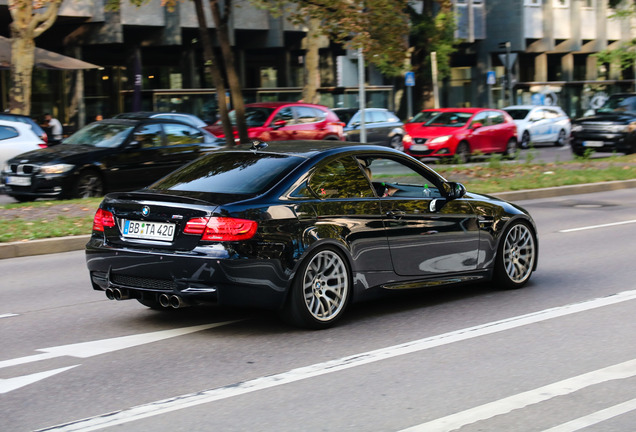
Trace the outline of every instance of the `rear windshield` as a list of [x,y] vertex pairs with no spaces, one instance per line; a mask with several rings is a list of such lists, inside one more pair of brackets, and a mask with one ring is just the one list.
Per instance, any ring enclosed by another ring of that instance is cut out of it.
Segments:
[[252,195],[262,193],[272,187],[294,168],[305,160],[295,156],[262,153],[242,152],[220,152],[207,155],[172,173],[150,186],[150,189],[166,191],[182,191],[195,192]]
[[130,125],[105,123],[101,122],[95,122],[81,129],[63,141],[64,144],[79,145],[86,145],[98,147],[111,148],[119,147],[126,139],[134,127]]

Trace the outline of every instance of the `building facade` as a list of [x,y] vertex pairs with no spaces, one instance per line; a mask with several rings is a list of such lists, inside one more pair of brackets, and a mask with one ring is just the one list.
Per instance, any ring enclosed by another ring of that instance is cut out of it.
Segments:
[[[604,96],[620,90],[634,90],[634,73],[598,63],[594,54],[631,38],[633,33],[630,23],[614,19],[606,0],[453,0],[456,22],[457,52],[453,55],[451,74],[441,85],[440,106],[481,106],[500,107],[513,103],[536,103],[560,105],[573,118],[602,101]],[[35,41],[38,47],[64,54],[98,65],[101,69],[71,72],[43,69],[34,69],[32,117],[51,112],[65,123],[80,126],[99,115],[108,116],[132,109],[136,75],[141,79],[142,109],[192,112],[209,121],[215,118],[218,97],[210,79],[204,71],[194,2],[178,2],[172,11],[161,6],[161,0],[152,0],[138,8],[125,1],[117,11],[105,11],[104,0],[64,0],[56,24]],[[235,7],[231,16],[231,35],[239,74],[246,102],[300,99],[302,91],[305,29],[254,7],[246,0],[234,0]],[[357,55],[324,39],[320,53],[320,102],[331,107],[356,107],[358,102]],[[367,105],[398,110],[400,103],[395,96],[402,94],[403,80],[385,78],[368,66],[366,77]],[[0,0],[0,35],[9,36],[10,17],[6,0]],[[8,69],[0,72],[2,110],[8,107]],[[208,9],[206,19],[211,30],[214,26]]]

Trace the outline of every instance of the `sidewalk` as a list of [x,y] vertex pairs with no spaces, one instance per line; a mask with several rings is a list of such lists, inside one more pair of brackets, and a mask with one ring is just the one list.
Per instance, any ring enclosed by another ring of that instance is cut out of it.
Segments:
[[[0,243],[0,259],[66,252],[78,250],[82,250],[90,237],[90,235],[82,235],[38,240],[4,243]],[[508,201],[517,201],[548,198],[571,195],[599,192],[632,188],[636,188],[636,179],[631,180],[596,183],[530,190],[515,191],[492,194],[493,196],[504,199]]]

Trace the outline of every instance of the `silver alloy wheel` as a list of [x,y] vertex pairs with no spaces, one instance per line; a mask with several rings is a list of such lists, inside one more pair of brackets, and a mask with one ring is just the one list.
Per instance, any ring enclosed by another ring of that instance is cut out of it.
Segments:
[[81,175],[77,182],[76,191],[76,196],[79,198],[83,198],[98,197],[103,195],[103,184],[101,178],[97,174],[90,172],[86,172]]
[[563,129],[559,132],[557,140],[555,143],[556,146],[564,146],[566,142],[566,134],[564,130]]
[[510,280],[516,284],[520,284],[526,281],[530,276],[533,271],[536,253],[535,242],[533,235],[529,228],[524,224],[521,223],[514,226],[508,231],[504,240],[503,251],[503,262],[505,271]]
[[390,142],[390,146],[395,149],[401,151],[403,151],[404,147],[403,148],[402,137],[399,135],[395,135],[391,138]]
[[522,136],[521,147],[522,149],[526,149],[530,147],[530,133],[529,135],[528,131],[524,131],[523,135]]
[[317,320],[325,322],[332,320],[341,312],[346,303],[349,291],[349,282],[348,269],[342,258],[336,253],[330,250],[323,250],[316,254],[307,265],[303,278],[302,287],[305,305],[310,314]]
[[517,144],[515,140],[514,139],[510,139],[507,144],[505,152],[504,151],[504,156],[508,159],[513,159],[516,157],[517,149]]

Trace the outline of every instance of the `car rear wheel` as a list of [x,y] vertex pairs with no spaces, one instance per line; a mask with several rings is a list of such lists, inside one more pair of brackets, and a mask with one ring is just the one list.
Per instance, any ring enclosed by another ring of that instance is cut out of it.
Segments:
[[391,138],[390,143],[390,147],[400,151],[403,151],[404,147],[403,148],[402,137],[401,135],[395,135]]
[[341,254],[330,248],[324,248],[312,253],[301,265],[291,287],[290,297],[283,313],[283,317],[292,324],[297,326],[314,329],[323,329],[332,326],[343,314],[349,299],[351,291],[351,280],[350,271],[346,261]]
[[102,178],[97,172],[91,171],[86,171],[81,173],[75,185],[74,196],[76,198],[80,198],[99,197],[104,195],[104,188]]
[[559,133],[557,139],[554,144],[557,146],[561,147],[565,145],[566,143],[566,134],[565,130],[561,129]]
[[517,141],[513,138],[511,138],[508,142],[506,146],[506,148],[503,155],[507,159],[515,159],[517,156]]
[[528,131],[524,131],[521,141],[521,148],[524,149],[528,149],[530,146],[530,135]]
[[495,281],[501,288],[508,289],[513,289],[520,288],[526,284],[534,270],[537,251],[535,234],[526,222],[516,222],[506,229],[498,248],[496,260],[495,275],[494,273]]
[[456,148],[455,157],[459,163],[464,164],[469,162],[470,160],[470,150],[469,146],[467,142],[460,142]]

